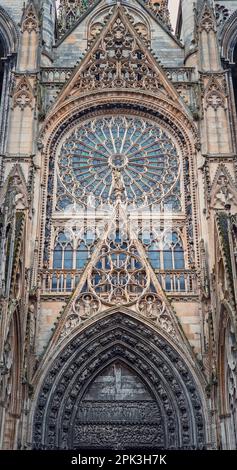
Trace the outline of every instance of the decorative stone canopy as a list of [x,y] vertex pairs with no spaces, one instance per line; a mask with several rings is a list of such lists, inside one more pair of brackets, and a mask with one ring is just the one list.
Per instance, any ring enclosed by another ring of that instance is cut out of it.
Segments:
[[[96,0],[60,0],[58,11],[58,34],[59,38],[63,37],[74,25],[87,10],[91,7],[97,3]],[[169,13],[168,4],[168,0],[142,0],[151,12],[157,16],[170,30],[171,28],[170,17]]]

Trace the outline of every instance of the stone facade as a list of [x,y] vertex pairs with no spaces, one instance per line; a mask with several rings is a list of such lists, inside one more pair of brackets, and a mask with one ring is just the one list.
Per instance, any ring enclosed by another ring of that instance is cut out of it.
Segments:
[[171,27],[167,1],[137,0],[12,1],[0,0],[1,98],[0,133],[0,261],[0,445],[2,449],[46,449],[101,448],[122,449],[126,447],[184,449],[237,449],[237,419],[237,320],[236,315],[237,293],[237,169],[236,165],[237,43],[237,10],[235,1],[181,0],[175,34]]

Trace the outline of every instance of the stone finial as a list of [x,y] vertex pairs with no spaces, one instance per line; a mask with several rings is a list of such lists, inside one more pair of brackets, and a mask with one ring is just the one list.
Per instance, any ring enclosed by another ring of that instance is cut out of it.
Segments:
[[60,38],[68,31],[72,28],[75,23],[82,15],[91,6],[95,3],[95,0],[60,0],[58,8],[58,34]]
[[170,15],[168,5],[168,0],[145,0],[145,2],[150,9],[151,9],[155,15],[159,17],[162,22],[170,29],[171,29]]

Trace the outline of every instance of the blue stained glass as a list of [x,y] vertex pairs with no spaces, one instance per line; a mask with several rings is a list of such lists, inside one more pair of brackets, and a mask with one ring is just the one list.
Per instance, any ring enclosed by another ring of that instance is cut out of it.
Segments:
[[184,275],[180,275],[180,280],[179,278],[180,286],[180,290],[182,291],[186,291],[185,282],[185,280]]
[[83,269],[86,263],[87,263],[88,257],[88,249],[84,243],[82,242],[79,246],[76,253],[76,269]]
[[166,275],[165,282],[166,291],[171,291],[171,279],[170,275]]
[[[157,198],[164,197],[169,191],[171,186],[179,177],[178,171],[180,163],[176,149],[168,135],[159,128],[157,124],[145,119],[140,119],[134,116],[121,115],[101,117],[82,123],[80,128],[73,132],[63,145],[58,163],[59,175],[70,193],[78,199],[84,199],[86,192],[93,192],[96,197],[96,203],[115,200],[114,187],[114,171],[119,171],[121,182],[124,186],[124,194],[128,201],[142,203],[147,194],[147,203],[153,203]],[[180,211],[180,206],[175,202],[175,208]],[[65,165],[68,170],[65,174]],[[177,198],[180,192],[178,188]]]
[[184,258],[184,254],[183,250],[180,246],[176,246],[174,249],[174,259],[175,269],[183,269],[185,267]]
[[152,242],[148,250],[148,256],[152,266],[155,269],[160,269],[160,247],[158,243],[154,242]]
[[64,269],[72,269],[73,265],[73,252],[72,247],[73,246],[69,245],[65,248],[64,253]]
[[56,269],[61,269],[62,267],[62,249],[61,245],[57,244],[54,250],[53,259],[53,268]]
[[164,265],[164,269],[166,270],[173,269],[173,266],[172,253],[171,249],[165,247],[163,253]]
[[71,289],[71,285],[72,283],[71,276],[69,273],[66,278],[66,291],[69,291],[70,293]]

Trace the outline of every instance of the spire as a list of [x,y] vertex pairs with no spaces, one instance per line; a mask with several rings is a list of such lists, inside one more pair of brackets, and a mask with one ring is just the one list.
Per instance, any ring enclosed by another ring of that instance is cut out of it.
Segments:
[[144,0],[145,3],[148,7],[162,22],[164,24],[170,29],[171,29],[170,15],[168,5],[168,0]]
[[58,35],[60,39],[66,32],[70,30],[75,23],[82,15],[85,12],[95,3],[95,0],[60,0],[58,10]]

